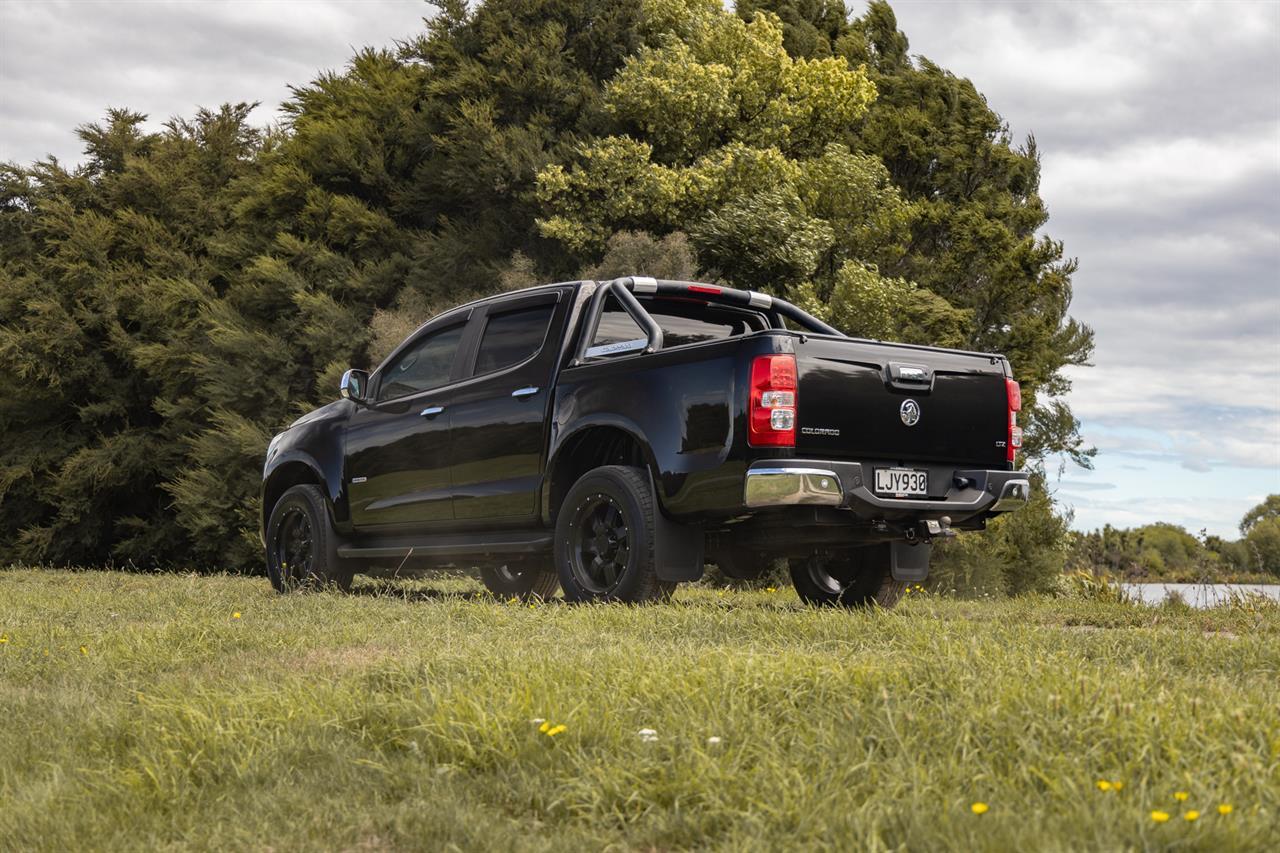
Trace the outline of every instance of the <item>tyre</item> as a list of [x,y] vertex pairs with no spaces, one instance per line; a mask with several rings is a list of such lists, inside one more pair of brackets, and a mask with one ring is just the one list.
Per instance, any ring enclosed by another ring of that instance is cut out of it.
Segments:
[[499,566],[483,566],[480,571],[482,581],[487,589],[498,598],[507,599],[514,597],[525,599],[536,598],[546,600],[554,596],[560,582],[556,573],[532,562],[512,562]]
[[812,606],[869,607],[873,605],[888,609],[896,605],[905,591],[906,582],[895,580],[891,575],[888,546],[868,546],[838,555],[793,558],[788,562],[793,585],[800,598]]
[[286,592],[305,587],[335,587],[344,591],[349,590],[354,572],[353,568],[337,556],[338,540],[330,522],[326,498],[318,486],[306,484],[293,486],[285,492],[272,510],[266,532],[266,562],[271,583],[278,592]]
[[649,479],[643,469],[626,466],[604,466],[589,471],[571,487],[559,510],[556,525],[554,552],[557,572],[566,600],[575,602],[598,601],[646,602],[669,598],[676,584],[658,579],[655,557],[655,501]]

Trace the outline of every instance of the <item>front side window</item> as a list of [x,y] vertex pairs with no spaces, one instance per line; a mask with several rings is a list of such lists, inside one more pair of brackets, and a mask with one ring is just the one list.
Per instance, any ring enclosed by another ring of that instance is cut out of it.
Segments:
[[484,374],[517,364],[531,357],[540,350],[549,327],[554,305],[549,303],[488,316],[477,356],[475,375]]
[[414,343],[383,371],[378,396],[378,400],[389,400],[438,387],[447,384],[451,376],[454,359],[466,324],[460,324],[449,328],[430,333]]

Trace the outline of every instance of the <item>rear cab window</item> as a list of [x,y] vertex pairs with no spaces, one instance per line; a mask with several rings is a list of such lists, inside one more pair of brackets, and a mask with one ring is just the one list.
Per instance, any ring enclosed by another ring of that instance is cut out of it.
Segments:
[[[726,306],[712,305],[694,300],[655,298],[641,298],[641,304],[663,331],[663,349],[709,341],[725,339],[769,328],[769,323],[762,314]],[[646,340],[646,334],[614,296],[610,295],[605,304],[595,335],[590,343],[591,348]]]

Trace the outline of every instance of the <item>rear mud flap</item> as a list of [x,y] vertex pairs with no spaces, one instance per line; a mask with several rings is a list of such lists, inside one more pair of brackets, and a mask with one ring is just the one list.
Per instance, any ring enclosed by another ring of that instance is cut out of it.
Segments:
[[656,539],[655,544],[656,574],[663,581],[687,582],[699,580],[703,574],[705,537],[702,528],[677,523],[665,517],[660,510],[655,509],[654,517]]
[[[654,507],[654,525],[656,573],[660,580],[672,582],[689,582],[698,580],[703,576],[705,555],[705,537],[703,529],[698,526],[681,524],[666,517],[659,506]],[[650,484],[654,488],[655,502],[657,493],[656,485],[650,473]]]
[[922,543],[910,543],[902,541],[891,542],[890,561],[892,576],[895,580],[907,582],[921,582],[927,578],[932,544]]

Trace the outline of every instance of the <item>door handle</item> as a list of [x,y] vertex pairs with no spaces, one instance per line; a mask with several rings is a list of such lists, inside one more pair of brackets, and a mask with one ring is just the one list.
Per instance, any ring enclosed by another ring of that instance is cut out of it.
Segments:
[[440,406],[430,406],[424,409],[420,412],[420,416],[432,418],[444,411],[444,406]]
[[534,386],[528,386],[514,390],[511,395],[514,398],[523,399],[534,395],[538,393],[540,389]]

